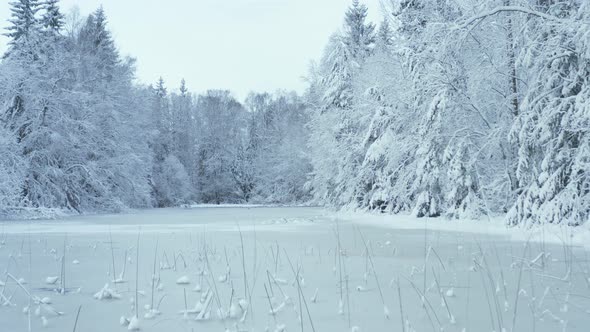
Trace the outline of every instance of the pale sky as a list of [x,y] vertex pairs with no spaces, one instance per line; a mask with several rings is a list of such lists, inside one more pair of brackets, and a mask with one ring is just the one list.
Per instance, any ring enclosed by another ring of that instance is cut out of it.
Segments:
[[[202,92],[207,89],[220,88],[232,90],[239,98],[244,98],[249,91],[272,91],[279,89],[302,91],[306,88],[302,78],[307,72],[310,61],[319,59],[330,35],[342,26],[344,12],[353,0],[62,0],[60,6],[66,14],[74,6],[78,6],[84,16],[102,4],[109,20],[109,27],[122,54],[137,57],[137,78],[142,83],[153,83],[162,75],[170,90],[176,90],[182,77],[186,78],[188,89],[194,92]],[[370,18],[376,22],[380,22],[381,12],[378,0],[360,0],[369,6]],[[0,17],[3,27],[7,26],[6,20],[9,16],[9,1],[0,1]],[[5,52],[7,40],[3,35],[0,39],[0,53]]]

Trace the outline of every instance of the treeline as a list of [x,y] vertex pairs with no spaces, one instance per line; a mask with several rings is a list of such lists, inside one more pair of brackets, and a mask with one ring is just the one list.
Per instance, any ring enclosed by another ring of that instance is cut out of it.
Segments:
[[485,215],[507,213],[508,224],[537,223],[565,223],[577,225],[588,221],[590,210],[590,5],[587,1],[527,0],[392,0],[384,2],[386,20],[377,26],[367,20],[367,7],[354,0],[346,15],[343,29],[332,37],[321,61],[312,72],[308,98],[313,106],[310,125],[311,130],[312,192],[317,201],[335,205],[392,212],[410,212],[420,217],[478,218]]
[[477,218],[506,212],[508,224],[551,223],[583,224],[590,217],[590,5],[581,0],[384,0],[384,21],[376,25],[367,19],[368,8],[354,0],[345,15],[343,28],[332,36],[321,59],[308,73],[309,87],[303,97],[290,93],[252,94],[242,104],[226,91],[210,91],[202,95],[192,95],[183,81],[177,91],[169,92],[161,80],[151,88],[133,84],[133,60],[119,56],[101,8],[84,20],[71,17],[65,20],[55,1],[21,0],[11,3],[10,47],[0,66],[0,98],[2,102],[0,144],[0,206],[6,211],[22,208],[64,208],[81,212],[119,210],[128,207],[172,206],[190,202],[312,202],[334,206],[394,213],[411,213],[419,217]]
[[0,67],[0,215],[9,216],[52,208],[82,212],[117,211],[127,208],[175,206],[192,202],[217,203],[255,202],[290,203],[308,201],[308,191],[303,189],[310,166],[306,158],[307,120],[303,100],[293,93],[252,94],[241,104],[228,91],[210,91],[202,95],[192,95],[183,80],[176,92],[168,91],[162,79],[153,86],[145,87],[134,84],[134,60],[120,56],[109,30],[105,13],[101,7],[85,19],[75,15],[65,18],[56,1],[19,0],[11,3],[12,16],[6,34],[11,40]]

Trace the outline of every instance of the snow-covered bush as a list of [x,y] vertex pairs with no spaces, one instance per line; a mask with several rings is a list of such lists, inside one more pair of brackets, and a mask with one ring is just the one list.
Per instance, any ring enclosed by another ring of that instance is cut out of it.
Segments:
[[186,203],[191,195],[190,182],[189,176],[180,161],[174,156],[168,156],[162,163],[155,168],[153,176],[154,197],[156,201],[156,205],[161,207],[170,206],[177,206],[181,204]]
[[19,199],[21,195],[20,191],[23,187],[23,176],[22,172],[25,167],[25,162],[17,149],[16,138],[9,132],[0,126],[0,156],[3,156],[0,159],[0,217],[8,217],[14,213],[12,209],[20,207],[22,203]]

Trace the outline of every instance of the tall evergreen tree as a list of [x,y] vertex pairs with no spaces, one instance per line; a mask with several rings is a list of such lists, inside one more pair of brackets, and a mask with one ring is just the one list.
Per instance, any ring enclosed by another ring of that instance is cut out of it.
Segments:
[[359,133],[364,130],[363,125],[359,118],[363,117],[363,113],[355,109],[359,91],[355,91],[355,82],[358,78],[358,74],[368,58],[373,52],[375,40],[375,27],[373,23],[367,21],[367,7],[354,0],[345,15],[343,33],[333,35],[326,50],[318,75],[319,83],[313,85],[319,88],[320,100],[312,102],[318,106],[310,121],[311,135],[310,146],[316,158],[312,158],[314,169],[314,175],[309,184],[317,199],[347,201],[347,197],[354,196],[355,186],[348,186],[351,175],[361,162],[362,158],[360,148],[362,139]]
[[17,56],[23,56],[21,52],[28,53],[32,51],[26,48],[34,47],[32,45],[39,41],[39,34],[41,26],[37,17],[37,13],[41,8],[41,4],[39,0],[17,0],[10,3],[11,18],[7,21],[11,23],[6,29],[7,31],[4,35],[10,38],[8,43],[9,49],[5,56],[8,56],[10,53],[15,51],[19,53]]
[[188,87],[187,89],[185,78],[181,79],[181,82],[179,90],[182,97],[186,97],[188,93]]
[[366,5],[360,4],[358,0],[353,0],[352,4],[348,9],[345,15],[344,34],[344,40],[352,57],[358,61],[365,58],[371,54],[375,40],[375,25],[367,20],[368,9]]
[[59,0],[46,0],[43,5],[44,8],[44,12],[40,20],[40,23],[43,28],[52,35],[58,35],[61,31],[65,24],[65,17],[61,11],[58,5]]
[[381,23],[377,32],[376,36],[376,40],[375,44],[378,51],[385,52],[389,51],[393,44],[393,32],[387,19],[384,19]]
[[162,99],[164,99],[167,97],[168,93],[167,89],[165,85],[164,79],[161,77],[160,76],[156,84],[155,92],[158,97]]
[[106,83],[114,77],[114,72],[120,63],[120,57],[110,32],[107,27],[107,19],[103,7],[101,6],[87,18],[86,22],[80,32],[79,42],[82,43],[84,51],[97,59],[98,63],[95,64],[98,70],[97,72],[101,74],[101,79],[106,79]]
[[155,153],[156,153],[155,158],[157,161],[161,161],[171,154],[172,145],[171,128],[171,120],[168,93],[165,83],[162,77],[160,76],[153,91],[153,106],[152,110],[157,132],[157,136],[154,143]]
[[195,138],[196,132],[194,116],[193,112],[194,108],[192,97],[187,88],[186,82],[183,78],[180,83],[179,94],[172,94],[170,106],[171,120],[171,128],[173,143],[172,152],[179,160],[186,170],[193,183],[196,183],[195,178],[195,152],[196,140]]
[[421,137],[421,142],[416,153],[415,157],[417,161],[416,168],[416,178],[413,185],[413,193],[415,201],[414,214],[418,217],[436,217],[441,215],[444,210],[442,187],[440,180],[442,155],[441,146],[441,123],[446,107],[445,93],[441,93],[433,99],[431,104],[419,129],[419,137]]

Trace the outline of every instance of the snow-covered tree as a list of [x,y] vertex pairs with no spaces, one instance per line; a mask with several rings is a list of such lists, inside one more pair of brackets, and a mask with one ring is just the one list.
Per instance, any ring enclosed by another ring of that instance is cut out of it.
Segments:
[[366,5],[360,4],[359,0],[353,0],[352,4],[345,13],[343,41],[346,45],[348,51],[353,59],[357,60],[361,60],[369,56],[372,52],[375,41],[375,26],[373,23],[367,22],[368,9]]
[[375,48],[376,52],[391,52],[394,42],[393,37],[394,39],[393,31],[388,20],[384,19],[379,26],[376,36],[375,41]]
[[0,153],[3,157],[0,160],[0,218],[12,216],[14,212],[10,210],[21,206],[21,191],[23,187],[23,171],[26,167],[24,158],[20,152],[14,134],[0,126]]
[[65,16],[60,10],[58,4],[59,0],[46,0],[43,4],[44,13],[42,15],[40,21],[41,26],[52,35],[59,35],[65,24]]
[[101,6],[88,17],[85,23],[80,30],[78,40],[82,47],[83,51],[87,54],[91,54],[93,58],[98,61],[92,65],[99,70],[95,71],[100,74],[107,81],[114,75],[114,71],[121,68],[117,68],[121,59],[110,32],[107,28],[107,19],[104,10]]
[[445,209],[444,205],[442,187],[440,180],[442,170],[441,132],[441,123],[446,111],[446,94],[443,92],[432,100],[422,124],[419,130],[419,136],[421,140],[415,155],[417,161],[416,166],[416,178],[413,185],[413,191],[415,199],[415,204],[413,212],[417,217],[436,217],[441,215]]
[[[388,20],[384,20],[376,33],[370,55],[359,62],[347,50],[346,43],[338,43],[338,37],[331,40],[319,69],[314,72],[308,96],[310,106],[321,111],[312,114],[310,122],[313,172],[310,183],[316,195],[325,202],[339,206],[348,205],[364,209],[378,209],[396,212],[413,211],[420,216],[434,216],[446,214],[454,216],[458,206],[464,211],[476,211],[473,216],[506,206],[512,197],[510,171],[513,165],[506,137],[514,113],[510,110],[513,99],[511,81],[506,76],[513,77],[513,68],[507,59],[506,44],[513,45],[503,28],[485,21],[465,34],[460,27],[466,19],[462,14],[482,11],[493,3],[427,1],[392,1],[390,18],[396,30],[390,29]],[[462,166],[472,185],[465,191],[455,171]],[[442,151],[452,151],[458,155],[445,159]],[[469,149],[456,144],[470,141]],[[470,195],[447,195],[449,191]],[[513,18],[513,24],[521,24],[521,20]]]
[[170,112],[170,105],[168,97],[168,92],[162,77],[161,76],[153,89],[151,101],[152,105],[152,117],[156,132],[152,144],[155,153],[154,157],[156,161],[163,161],[166,157],[172,153],[172,118]]
[[238,157],[239,147],[243,146],[245,111],[242,105],[227,91],[213,90],[198,97],[196,107],[199,126],[198,130],[197,165],[198,197],[200,201],[207,203],[238,202],[243,198],[238,187],[235,176],[235,162]]
[[191,176],[187,170],[194,169],[192,154],[193,145],[190,140],[193,128],[189,113],[188,96],[173,96],[172,103],[163,79],[161,77],[151,91],[150,102],[152,107],[151,118],[153,131],[150,137],[150,144],[153,155],[153,165],[151,179],[153,194],[156,206],[163,207],[178,205],[187,202],[193,193]]
[[518,165],[516,171],[522,191],[508,216],[508,223],[512,225],[536,223],[562,223],[577,225],[587,222],[590,215],[590,136],[589,96],[590,92],[590,44],[589,40],[590,28],[587,23],[590,16],[590,6],[586,3],[572,3],[568,6],[546,3],[544,7],[548,17],[538,14],[529,24],[530,43],[524,51],[524,60],[533,74],[534,84],[530,84],[521,109],[512,131],[512,142],[518,144]]
[[242,152],[240,172],[243,184],[250,184],[251,200],[262,202],[282,203],[291,202],[300,202],[308,198],[308,192],[304,187],[310,167],[306,151],[306,143],[308,138],[307,117],[302,99],[291,93],[279,92],[271,95],[267,93],[252,94],[246,99],[245,107],[249,111],[247,138]]
[[192,185],[196,185],[196,158],[197,132],[197,127],[195,121],[195,108],[192,94],[189,92],[184,79],[182,79],[179,89],[179,93],[171,95],[170,109],[171,123],[171,138],[172,140],[171,153],[176,156],[184,167],[191,180]]
[[191,193],[191,181],[184,167],[178,159],[174,156],[168,156],[161,162],[156,162],[153,175],[154,198],[156,202],[156,207],[162,207],[177,206],[186,203],[190,197]]
[[9,47],[5,57],[11,53],[16,52],[16,57],[30,56],[34,56],[33,49],[38,46],[37,44],[40,40],[41,25],[37,16],[37,12],[41,9],[42,3],[38,0],[15,0],[10,3],[11,18],[7,21],[11,24],[6,29],[7,31],[4,35],[10,39],[8,43]]
[[12,52],[0,65],[0,78],[2,85],[0,97],[7,106],[2,115],[6,128],[14,134],[26,166],[22,171],[23,180],[18,201],[22,206],[34,208],[63,208],[79,211],[94,211],[118,210],[130,206],[147,206],[149,201],[144,142],[132,140],[135,123],[129,118],[138,116],[132,84],[132,62],[115,59],[116,65],[108,72],[98,64],[102,62],[101,53],[87,47],[89,35],[81,34],[63,44],[46,39],[44,49],[38,51],[35,58],[18,57]]
[[359,149],[363,124],[357,119],[366,115],[355,111],[355,79],[367,59],[373,52],[375,40],[375,25],[367,21],[367,7],[355,0],[346,12],[342,34],[335,34],[331,38],[317,72],[313,74],[318,83],[313,83],[313,91],[309,92],[312,111],[310,122],[310,144],[313,168],[313,175],[309,184],[316,199],[339,204],[349,201],[349,197],[354,196],[355,188],[347,183],[363,159]]
[[473,164],[474,162],[472,148],[474,144],[468,138],[463,138],[455,147],[451,145],[445,150],[445,162],[448,163],[447,174],[449,184],[445,199],[447,203],[446,213],[447,217],[457,219],[478,219],[484,214],[489,213],[486,209],[479,184],[479,178],[476,170]]

